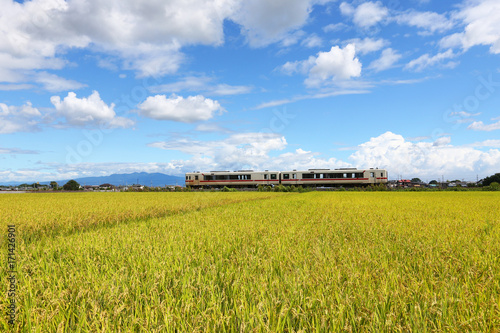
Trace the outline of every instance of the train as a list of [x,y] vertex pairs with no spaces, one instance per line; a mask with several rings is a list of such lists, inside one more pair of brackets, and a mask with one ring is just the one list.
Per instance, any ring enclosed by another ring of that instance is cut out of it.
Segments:
[[347,187],[386,184],[388,181],[388,175],[387,170],[375,168],[366,169],[348,168],[340,168],[338,169],[310,169],[306,171],[295,170],[289,171],[255,171],[251,170],[194,172],[186,173],[186,185],[195,188],[220,188],[224,187],[241,188],[254,188],[260,185],[272,186],[281,185],[289,186],[293,185],[307,187],[336,187],[343,186]]

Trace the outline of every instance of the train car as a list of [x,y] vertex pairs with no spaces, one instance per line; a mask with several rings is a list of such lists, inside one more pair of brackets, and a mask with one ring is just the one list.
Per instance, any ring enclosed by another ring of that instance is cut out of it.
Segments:
[[239,170],[237,171],[221,171],[199,172],[186,173],[186,185],[195,188],[218,188],[226,186],[231,187],[256,187],[260,184],[265,185],[276,185],[280,184],[280,171],[258,171],[258,172],[251,170]]
[[299,171],[295,170],[291,171],[281,171],[281,184],[286,185],[295,185],[320,187],[343,186],[362,186],[374,184],[384,184],[388,182],[387,171],[383,169],[369,169],[342,168],[338,169],[310,169],[306,171]]
[[287,186],[295,185],[297,186],[320,187],[345,186],[361,186],[381,184],[386,184],[388,181],[387,171],[383,169],[373,169],[339,168],[341,169],[310,169],[306,171],[300,171],[296,170],[290,171],[257,171],[250,170],[198,172],[186,173],[186,185],[195,188],[204,188],[239,187],[243,188],[256,187],[261,184],[274,186],[281,184]]

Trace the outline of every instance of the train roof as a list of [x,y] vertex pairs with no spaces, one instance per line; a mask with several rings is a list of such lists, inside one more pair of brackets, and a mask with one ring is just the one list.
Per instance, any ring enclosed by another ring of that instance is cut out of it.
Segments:
[[319,169],[297,170],[288,170],[282,171],[272,170],[256,171],[252,170],[222,171],[198,171],[188,172],[185,174],[240,174],[244,173],[244,174],[267,173],[314,173],[333,172],[331,173],[340,172],[363,172],[369,170],[373,170],[386,171],[386,169],[376,168],[366,168],[362,169],[352,168],[339,168],[337,169]]
[[185,174],[212,174],[221,173],[225,174],[229,173],[236,174],[240,174],[245,173],[243,174],[262,173],[278,173],[281,171],[266,170],[262,171],[246,170],[239,170],[235,171],[198,171],[188,172]]

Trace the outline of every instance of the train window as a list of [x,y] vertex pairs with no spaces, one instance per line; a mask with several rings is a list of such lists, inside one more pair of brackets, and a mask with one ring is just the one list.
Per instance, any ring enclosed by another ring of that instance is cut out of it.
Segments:
[[292,178],[295,179],[297,179],[297,175],[296,174],[292,174]]
[[289,179],[289,174],[283,174],[283,179]]
[[204,175],[204,179],[208,181],[209,181],[213,180],[213,176],[206,175],[205,177]]
[[351,178],[355,178],[355,173],[352,173]]
[[310,179],[314,178],[314,174],[308,173],[310,174],[304,174],[301,176],[305,179]]
[[229,175],[229,179],[232,180],[236,180],[240,179],[240,175]]
[[277,179],[277,175],[275,174],[271,174],[271,179],[274,180],[272,179],[276,180]]
[[187,181],[189,179],[187,175],[186,178]]
[[380,175],[380,177],[384,177],[383,171]]
[[268,178],[268,174],[264,174],[264,180],[267,180]]
[[195,176],[195,180],[198,180],[198,176]]
[[343,178],[347,178],[347,174],[345,172],[343,175]]
[[374,172],[370,172],[370,177],[375,177],[375,176]]
[[355,178],[363,178],[363,174],[361,173],[356,173],[355,176]]

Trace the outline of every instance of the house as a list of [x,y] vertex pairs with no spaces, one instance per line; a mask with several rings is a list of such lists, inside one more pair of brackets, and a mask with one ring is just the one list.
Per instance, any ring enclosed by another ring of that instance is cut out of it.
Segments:
[[412,187],[411,186],[411,180],[406,179],[402,179],[397,181],[397,187],[404,188]]

